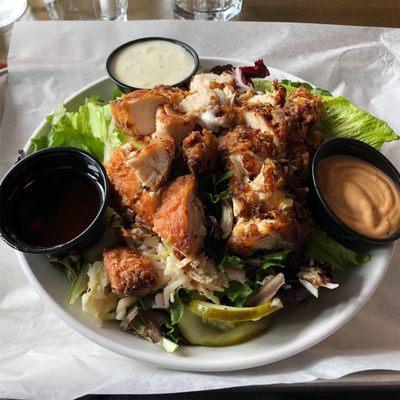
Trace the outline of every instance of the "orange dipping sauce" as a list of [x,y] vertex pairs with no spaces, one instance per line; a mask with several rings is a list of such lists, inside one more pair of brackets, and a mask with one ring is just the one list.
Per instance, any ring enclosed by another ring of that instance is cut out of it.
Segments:
[[393,180],[379,169],[367,162],[355,157],[340,155],[335,155],[323,159],[318,163],[317,172],[317,181],[321,192],[325,201],[332,211],[345,225],[364,236],[372,238],[386,238],[400,229],[400,192]]

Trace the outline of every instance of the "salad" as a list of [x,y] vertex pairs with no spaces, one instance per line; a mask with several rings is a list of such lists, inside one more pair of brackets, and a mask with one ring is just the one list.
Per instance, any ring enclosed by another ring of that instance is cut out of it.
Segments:
[[312,156],[324,140],[336,137],[352,137],[379,148],[386,142],[399,139],[389,126],[344,98],[302,82],[268,80],[269,71],[260,59],[250,67],[220,66],[195,75],[187,88],[159,86],[123,94],[116,90],[109,104],[97,97],[88,98],[76,112],[69,112],[61,104],[48,119],[50,129],[46,135],[34,137],[31,142],[33,152],[47,147],[70,146],[86,150],[103,162],[113,190],[112,200],[106,216],[106,229],[97,243],[82,252],[49,256],[49,261],[64,268],[70,285],[68,303],[72,305],[81,300],[82,310],[100,326],[105,320],[116,321],[124,331],[141,336],[171,352],[183,344],[211,346],[225,346],[243,342],[266,330],[274,313],[283,311],[288,304],[301,302],[311,296],[318,298],[321,291],[336,289],[335,271],[364,264],[369,258],[368,254],[359,254],[329,237],[313,218],[307,202],[308,181]]

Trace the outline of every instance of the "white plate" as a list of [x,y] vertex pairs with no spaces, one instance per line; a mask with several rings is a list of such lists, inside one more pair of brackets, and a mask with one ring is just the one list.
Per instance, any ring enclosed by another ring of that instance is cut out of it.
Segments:
[[[80,303],[71,308],[67,303],[68,284],[62,271],[49,263],[44,256],[18,253],[18,257],[23,270],[35,289],[50,305],[54,312],[74,329],[86,337],[112,351],[128,357],[170,368],[195,371],[224,371],[241,369],[263,365],[287,358],[311,347],[333,333],[358,312],[374,292],[388,267],[394,246],[393,244],[374,249],[371,253],[371,261],[360,267],[354,267],[336,277],[336,281],[340,283],[340,287],[335,290],[321,289],[319,300],[313,299],[303,305],[295,305],[277,313],[270,327],[264,334],[253,340],[239,345],[220,348],[213,348],[189,346],[181,346],[177,352],[171,354],[143,339],[121,331],[116,323],[106,323],[103,328],[95,327],[87,316],[82,313]],[[83,103],[85,98],[94,95],[100,95],[105,101],[111,97],[114,84],[106,77],[87,86],[66,100],[65,105],[69,110],[73,110]],[[250,65],[239,60],[215,58],[202,58],[201,63],[205,68],[228,63],[235,65]],[[270,67],[271,78],[300,80],[302,79]],[[49,125],[44,121],[33,134],[46,133]],[[28,143],[25,150],[29,151]]]

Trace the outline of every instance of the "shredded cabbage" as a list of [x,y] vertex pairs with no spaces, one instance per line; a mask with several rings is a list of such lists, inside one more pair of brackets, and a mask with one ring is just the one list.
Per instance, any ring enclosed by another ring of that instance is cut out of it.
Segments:
[[115,319],[118,320],[122,321],[125,317],[127,313],[128,308],[132,306],[137,302],[137,298],[133,296],[129,297],[123,298],[119,300],[116,309],[116,315]]
[[89,278],[87,292],[82,297],[82,311],[89,315],[101,326],[103,320],[115,319],[115,312],[119,298],[110,290],[108,276],[105,270],[102,262],[98,261],[89,265],[87,274]]

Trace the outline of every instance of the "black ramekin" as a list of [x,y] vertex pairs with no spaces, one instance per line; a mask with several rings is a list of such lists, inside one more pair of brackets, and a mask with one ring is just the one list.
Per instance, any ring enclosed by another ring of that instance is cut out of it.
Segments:
[[[39,254],[52,254],[75,250],[78,251],[88,247],[100,236],[104,229],[105,225],[104,215],[109,202],[110,194],[110,186],[106,172],[100,161],[85,151],[79,149],[67,147],[55,147],[38,151],[24,158],[11,168],[5,176],[0,185],[0,234],[2,238],[7,244],[21,252]],[[12,217],[10,200],[13,194],[17,190],[26,182],[41,173],[58,169],[72,169],[84,174],[95,183],[101,194],[101,199],[100,208],[96,216],[89,226],[75,238],[65,243],[50,247],[45,247],[26,244],[14,234],[10,221]]]
[[130,86],[120,81],[113,76],[111,69],[111,65],[113,58],[119,51],[128,46],[138,43],[146,41],[152,41],[156,40],[167,41],[177,44],[184,48],[193,58],[194,62],[194,67],[190,74],[186,78],[181,81],[174,84],[173,86],[181,87],[187,85],[190,81],[192,77],[198,69],[199,65],[199,58],[197,53],[192,47],[185,43],[175,39],[162,37],[146,37],[144,38],[136,39],[125,43],[115,49],[111,53],[108,57],[106,63],[106,69],[108,74],[110,78],[117,86],[122,93],[128,93],[142,88]]
[[318,163],[323,159],[335,155],[341,155],[352,156],[363,160],[375,166],[391,178],[400,191],[400,174],[389,160],[380,152],[373,147],[363,142],[357,140],[345,138],[336,138],[323,143],[314,156],[312,163],[311,177],[310,208],[315,221],[332,236],[342,241],[373,245],[377,245],[394,241],[400,237],[400,229],[388,237],[382,238],[373,238],[365,236],[355,231],[343,223],[334,213],[326,203],[322,194],[319,189],[317,178]]

